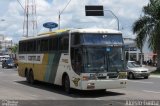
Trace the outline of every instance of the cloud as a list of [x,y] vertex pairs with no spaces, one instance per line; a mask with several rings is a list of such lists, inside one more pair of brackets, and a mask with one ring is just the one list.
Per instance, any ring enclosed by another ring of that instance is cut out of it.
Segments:
[[[103,17],[86,17],[85,14],[85,5],[103,5],[105,10],[111,10],[112,10],[117,17],[118,17],[120,25],[120,29],[126,37],[135,37],[132,32],[131,29],[133,23],[142,13],[142,7],[148,3],[148,0],[79,0],[71,0],[71,1],[67,8],[63,11],[64,7],[65,7],[69,0],[36,0],[37,13],[38,33],[44,32],[49,30],[43,27],[43,23],[52,21],[58,23],[58,18],[59,12],[62,12],[61,17],[61,26],[62,28],[66,28],[71,27],[69,28],[77,27],[75,28],[94,27],[101,27],[106,28],[117,29],[117,21],[113,15],[109,12],[105,11],[105,16]],[[13,1],[9,0],[0,0],[1,7],[0,14],[1,14],[0,19],[5,19],[5,21],[4,22],[0,22],[0,33],[7,35],[14,38],[12,39],[16,42],[22,37],[23,33],[24,11],[16,0]],[[24,7],[24,0],[20,0],[20,1]],[[31,24],[29,28],[32,28]]]

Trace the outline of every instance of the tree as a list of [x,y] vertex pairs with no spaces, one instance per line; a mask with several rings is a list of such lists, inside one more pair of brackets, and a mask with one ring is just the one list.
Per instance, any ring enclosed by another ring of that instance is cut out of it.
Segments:
[[159,45],[160,39],[160,0],[150,0],[148,4],[149,5],[144,6],[143,9],[143,13],[144,13],[139,19],[135,21],[132,28],[133,32],[133,33],[137,35],[136,40],[137,45],[140,50],[142,50],[144,42],[147,40],[148,40],[149,48],[153,49],[152,50],[157,52],[157,68],[160,69],[160,43]]
[[137,46],[140,50],[140,54],[141,52],[140,56],[141,56],[140,60],[140,64],[142,67],[142,62],[143,58],[142,55],[143,57],[143,46],[145,41],[143,41],[143,37],[142,39],[140,35],[136,37],[135,41],[137,45]]
[[18,44],[15,44],[11,49],[12,53],[15,53],[15,55],[18,51]]

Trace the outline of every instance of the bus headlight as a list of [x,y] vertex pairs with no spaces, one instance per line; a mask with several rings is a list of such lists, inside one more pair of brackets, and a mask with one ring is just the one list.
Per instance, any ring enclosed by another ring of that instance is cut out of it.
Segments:
[[92,80],[96,80],[98,78],[94,75],[89,75],[91,76],[83,76],[82,79],[84,81]]
[[87,85],[87,89],[94,89],[95,88],[95,84],[93,83],[88,83]]
[[82,79],[84,81],[88,81],[89,80],[89,76],[83,76]]

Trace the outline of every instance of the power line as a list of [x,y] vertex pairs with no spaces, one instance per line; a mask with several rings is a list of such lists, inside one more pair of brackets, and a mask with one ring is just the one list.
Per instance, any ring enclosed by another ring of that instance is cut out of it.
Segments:
[[72,0],[70,0],[65,7],[59,14],[60,16],[68,6]]
[[25,8],[24,8],[19,0],[17,0],[20,5],[23,9],[25,12]]
[[59,26],[59,30],[60,28],[61,15],[68,6],[70,4],[71,0],[67,3],[67,4],[63,9],[62,11],[59,11],[59,15],[58,20],[59,20],[58,22]]

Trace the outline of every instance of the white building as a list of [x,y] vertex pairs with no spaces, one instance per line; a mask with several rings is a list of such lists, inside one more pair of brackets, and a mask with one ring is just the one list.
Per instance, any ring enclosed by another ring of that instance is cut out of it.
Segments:
[[0,34],[0,53],[1,55],[6,54],[10,54],[10,49],[12,46],[12,40],[7,38],[8,37],[3,36],[5,35]]
[[[128,58],[128,60],[139,61],[140,61],[141,56],[139,55],[141,55],[140,51],[137,47],[135,41],[135,39],[129,38],[124,38],[125,48],[126,58]],[[149,49],[148,48],[147,42],[146,44],[145,42],[143,49],[143,54],[142,58],[143,56],[143,61],[146,61],[151,60],[155,61],[154,58],[154,56],[157,54],[155,54]]]

